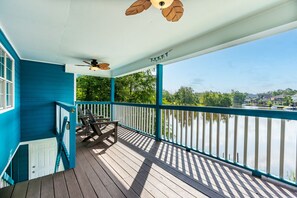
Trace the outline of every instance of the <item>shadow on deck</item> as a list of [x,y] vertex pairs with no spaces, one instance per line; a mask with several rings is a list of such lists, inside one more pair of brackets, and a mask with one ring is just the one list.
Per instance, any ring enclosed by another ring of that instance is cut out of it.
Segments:
[[245,172],[238,169],[217,161],[195,153],[187,152],[183,149],[164,142],[157,142],[153,139],[120,127],[119,130],[119,139],[118,143],[112,145],[112,140],[108,140],[92,148],[87,148],[80,142],[81,137],[77,135],[77,168],[44,177],[20,183],[0,190],[0,197],[65,197],[165,197],[202,197],[206,196],[215,197],[297,197],[297,189],[289,188],[256,178]]

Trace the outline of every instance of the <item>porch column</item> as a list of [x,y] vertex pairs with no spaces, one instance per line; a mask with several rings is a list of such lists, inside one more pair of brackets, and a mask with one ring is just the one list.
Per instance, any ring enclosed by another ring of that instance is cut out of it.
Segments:
[[160,108],[162,104],[162,100],[163,82],[163,65],[161,64],[157,64],[156,67],[156,139],[157,141],[161,141],[161,123],[162,119],[161,114],[161,110]]
[[115,78],[111,78],[110,85],[110,100],[111,104],[110,109],[111,114],[110,114],[112,122],[114,119],[114,112],[113,105],[115,101]]

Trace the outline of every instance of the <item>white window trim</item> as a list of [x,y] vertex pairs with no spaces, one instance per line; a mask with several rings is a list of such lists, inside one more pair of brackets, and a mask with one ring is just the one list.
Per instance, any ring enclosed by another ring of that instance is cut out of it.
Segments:
[[[5,47],[0,42],[0,48],[4,51],[5,55],[4,60],[4,83],[5,81],[4,90],[4,109],[0,109],[0,114],[2,114],[9,111],[14,110],[15,106],[15,61],[14,59]],[[12,61],[12,96],[13,94],[12,101],[12,105],[10,107],[6,107],[7,101],[6,102],[7,98],[6,93],[7,93],[6,86],[7,81],[6,76],[7,71],[6,70],[6,61],[7,55]]]

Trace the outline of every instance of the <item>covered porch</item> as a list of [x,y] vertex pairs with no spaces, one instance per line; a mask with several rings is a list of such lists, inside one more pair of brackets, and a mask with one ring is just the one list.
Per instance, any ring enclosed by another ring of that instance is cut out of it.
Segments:
[[[163,18],[161,10],[151,8],[141,15],[130,17],[124,15],[125,11],[134,1],[99,0],[27,1],[15,1],[4,1],[0,3],[0,161],[0,197],[204,197],[297,197],[297,191],[297,140],[292,144],[287,144],[288,139],[296,138],[297,111],[285,111],[201,106],[167,105],[163,103],[163,67],[178,62],[296,29],[297,25],[297,0],[267,0],[191,1],[183,0],[185,12],[182,19],[177,23],[169,23]],[[115,101],[116,79],[127,75],[155,68],[153,104],[130,103]],[[78,108],[119,122],[118,143],[112,144],[112,138],[88,149],[81,141],[83,135],[76,131],[78,120]],[[76,78],[81,74],[109,79],[110,96],[108,101],[76,101]],[[103,70],[98,63],[105,65]]]
[[86,148],[80,141],[83,136],[77,135],[77,144],[76,167],[66,171],[24,182],[0,190],[1,197],[71,197],[296,197],[297,193],[296,189],[283,185],[276,184],[269,181],[253,177],[249,172],[243,170],[194,152],[188,152],[183,148],[164,142],[158,142],[151,138],[122,127],[119,127],[119,142],[112,145],[112,138],[92,148]]

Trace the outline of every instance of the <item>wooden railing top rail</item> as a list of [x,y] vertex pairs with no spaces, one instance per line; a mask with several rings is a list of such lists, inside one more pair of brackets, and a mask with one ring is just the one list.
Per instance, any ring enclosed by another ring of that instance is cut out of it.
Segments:
[[58,101],[56,101],[56,104],[60,106],[66,110],[67,111],[72,113],[75,112],[76,108],[76,106],[72,104],[62,102]]
[[[226,114],[244,116],[251,116],[256,117],[271,118],[282,119],[297,120],[297,111],[272,110],[258,109],[247,109],[239,108],[217,107],[211,107],[191,106],[187,106],[167,105],[159,105],[160,109],[178,110],[189,111],[205,112],[210,113]],[[115,102],[111,104],[115,105],[128,106],[142,107],[149,108],[156,108],[156,104],[143,104],[131,103]],[[98,102],[90,101],[92,102],[82,101],[77,101],[76,104],[110,104],[112,103],[110,102]]]

